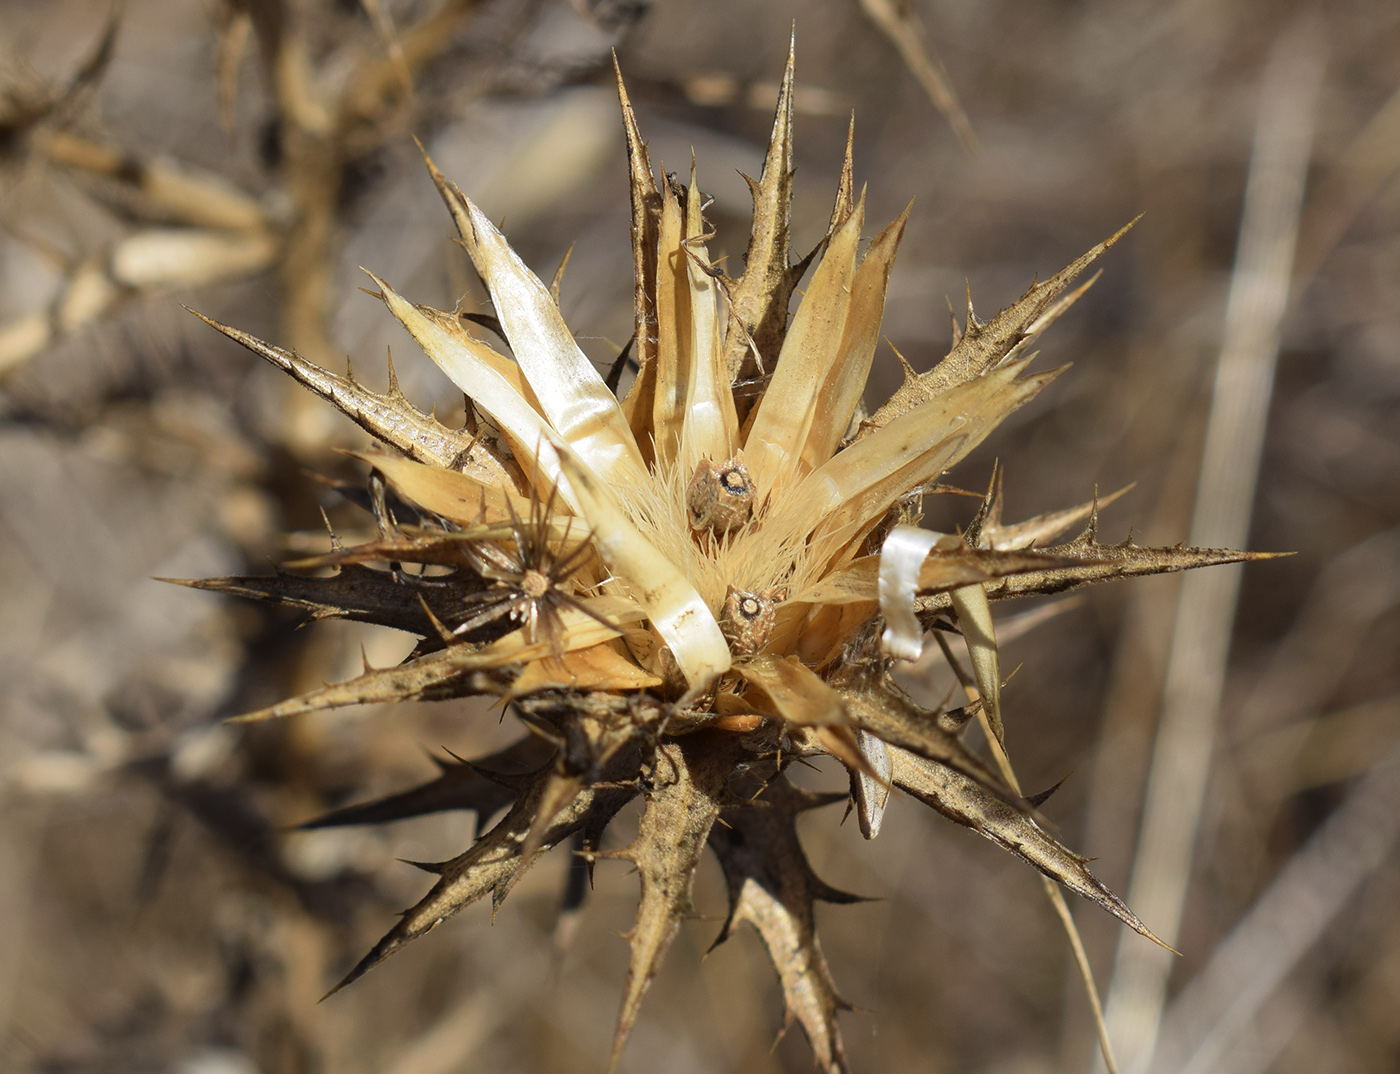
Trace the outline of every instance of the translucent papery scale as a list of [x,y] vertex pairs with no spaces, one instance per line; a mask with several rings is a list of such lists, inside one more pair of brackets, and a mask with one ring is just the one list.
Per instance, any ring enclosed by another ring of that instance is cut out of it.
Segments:
[[880,609],[886,623],[881,642],[883,650],[896,659],[910,661],[917,659],[922,653],[923,629],[915,614],[914,597],[920,586],[920,576],[923,564],[935,547],[956,547],[957,538],[909,526],[896,526],[882,544],[878,569],[878,592]]

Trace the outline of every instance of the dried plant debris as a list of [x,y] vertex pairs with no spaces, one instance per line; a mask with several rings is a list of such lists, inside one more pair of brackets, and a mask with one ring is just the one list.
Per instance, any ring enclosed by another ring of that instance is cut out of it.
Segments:
[[473,762],[451,755],[447,758],[431,757],[440,772],[437,778],[402,792],[365,802],[348,805],[299,825],[303,830],[354,825],[378,824],[452,810],[474,811],[479,827],[500,809],[514,802],[518,794],[521,777],[537,769],[554,755],[554,746],[538,736],[528,735],[502,750]]
[[[1000,736],[999,667],[989,601],[1254,557],[1249,552],[1098,544],[1094,502],[1017,525],[1003,522],[998,482],[960,536],[919,530],[912,501],[1054,377],[1026,372],[1026,346],[1083,292],[1068,287],[1119,235],[1099,245],[986,323],[969,312],[947,359],[908,381],[849,438],[878,335],[888,275],[904,216],[860,253],[863,213],[847,167],[820,256],[793,263],[787,250],[792,141],[789,56],[742,276],[712,275],[697,183],[657,179],[619,77],[630,167],[638,374],[621,399],[581,353],[552,295],[472,201],[429,164],[430,171],[492,300],[509,359],[453,315],[414,304],[375,277],[378,297],[469,399],[480,426],[470,437],[423,415],[394,386],[384,396],[234,329],[215,325],[341,409],[390,450],[365,454],[378,537],[285,567],[271,578],[223,578],[192,585],[407,630],[423,639],[407,660],[248,715],[259,720],[345,705],[486,695],[506,700],[533,735],[501,757],[440,763],[439,778],[396,796],[343,809],[312,824],[370,823],[444,809],[509,810],[457,859],[427,866],[439,881],[349,974],[342,985],[486,894],[496,907],[539,852],[569,841],[589,860],[622,858],[636,866],[641,892],[613,1058],[623,1050],[646,991],[691,905],[691,879],[707,843],[716,852],[729,885],[730,913],[720,938],[745,921],[758,929],[781,980],[790,1019],[803,1026],[822,1071],[847,1069],[835,1013],[844,1007],[816,939],[813,901],[852,901],[815,878],[795,834],[796,815],[846,795],[814,795],[790,784],[783,770],[796,760],[829,753],[851,774],[862,833],[875,836],[894,786],[982,834],[1149,937],[1148,928],[1037,821],[1037,806],[961,739],[972,714]],[[961,632],[982,699],[957,711],[921,710],[892,683],[893,665],[920,655],[923,628]],[[603,849],[605,825],[630,800],[643,806],[638,837],[626,848]],[[816,267],[794,316],[787,316],[794,285],[813,259]],[[386,488],[415,511],[412,526],[384,507]],[[1066,545],[1039,547],[1087,517],[1088,530]]]
[[966,151],[973,152],[977,146],[977,139],[970,121],[953,88],[946,71],[927,39],[927,35],[909,0],[860,0],[860,6],[869,19],[882,31],[899,52],[906,66],[917,79],[935,106],[946,118]]
[[709,841],[724,871],[729,897],[729,912],[716,944],[726,940],[735,926],[746,923],[758,931],[781,980],[789,1022],[798,1021],[808,1037],[819,1070],[837,1071],[846,1069],[846,1060],[836,1017],[837,1011],[851,1007],[837,992],[816,935],[814,902],[852,903],[862,897],[842,892],[822,882],[812,871],[796,834],[796,817],[804,811],[845,799],[844,793],[816,794],[796,789],[781,773],[773,772],[765,784],[749,778],[754,790],[721,813],[723,823],[712,828]]
[[[270,272],[279,276],[285,343],[321,365],[337,357],[331,331],[336,260],[359,196],[385,147],[402,139],[404,130],[437,124],[488,87],[542,89],[573,77],[580,61],[602,62],[608,47],[645,11],[645,4],[577,4],[578,20],[592,22],[591,46],[570,44],[571,62],[562,65],[538,53],[525,62],[515,36],[546,17],[537,5],[521,5],[501,48],[472,47],[470,63],[461,62],[462,48],[482,6],[472,0],[446,0],[393,15],[387,2],[289,4],[276,0],[220,0],[207,6],[217,28],[212,76],[226,133],[260,122],[261,174],[255,184],[236,167],[200,168],[133,149],[95,131],[103,128],[82,106],[120,48],[123,14],[118,7],[63,83],[42,86],[35,77],[18,78],[0,61],[0,166],[16,161],[73,179],[104,222],[71,251],[22,219],[6,218],[6,228],[61,271],[62,282],[43,307],[0,322],[0,381],[45,351],[115,315],[122,306],[166,290],[196,288]],[[237,113],[244,63],[262,66],[268,117]],[[303,456],[317,457],[327,445],[317,423],[290,420],[281,427],[288,445]],[[413,458],[443,446],[422,417],[405,410],[403,416],[420,436]],[[382,412],[370,395],[360,392],[365,421]],[[336,378],[318,373],[322,395]],[[356,390],[340,390],[337,405],[350,401]]]

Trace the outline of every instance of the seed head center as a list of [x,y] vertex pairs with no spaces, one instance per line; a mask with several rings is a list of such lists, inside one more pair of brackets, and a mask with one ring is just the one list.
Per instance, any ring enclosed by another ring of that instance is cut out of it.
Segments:
[[530,569],[524,573],[520,584],[522,592],[528,597],[535,599],[542,597],[550,587],[549,579],[538,570]]

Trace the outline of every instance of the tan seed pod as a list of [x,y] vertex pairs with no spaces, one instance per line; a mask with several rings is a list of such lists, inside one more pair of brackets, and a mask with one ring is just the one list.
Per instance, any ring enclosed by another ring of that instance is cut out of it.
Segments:
[[787,596],[787,588],[774,588],[755,593],[729,586],[720,615],[720,629],[729,645],[732,654],[736,657],[758,654],[771,637],[777,616],[777,608]]
[[708,456],[699,462],[687,488],[687,507],[692,528],[698,530],[709,530],[719,536],[741,527],[752,517],[753,507],[752,479],[740,453],[718,467]]

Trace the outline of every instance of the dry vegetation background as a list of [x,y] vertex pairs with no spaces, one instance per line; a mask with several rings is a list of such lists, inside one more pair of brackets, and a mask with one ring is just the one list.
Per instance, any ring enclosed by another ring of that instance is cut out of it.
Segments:
[[[911,0],[977,131],[971,155],[857,0],[382,1],[128,0],[105,68],[83,80],[109,9],[89,0],[0,1],[0,1037],[4,1071],[218,1074],[600,1070],[608,1053],[637,881],[607,861],[577,921],[556,922],[567,857],[557,851],[533,871],[496,916],[479,904],[323,1005],[316,1000],[427,884],[399,859],[440,860],[466,847],[475,818],[456,812],[377,828],[289,831],[318,812],[432,777],[431,749],[478,756],[511,738],[493,713],[467,703],[334,713],[244,732],[219,721],[298,690],[403,656],[404,637],[245,606],[148,580],[258,571],[290,549],[325,547],[320,507],[342,526],[356,517],[320,475],[360,479],[334,450],[364,437],[178,308],[182,302],[334,366],[347,354],[381,387],[386,344],[414,401],[461,414],[446,382],[357,288],[363,263],[418,300],[441,306],[476,286],[409,138],[415,132],[543,275],[576,243],[561,295],[566,316],[600,363],[627,339],[631,314],[625,159],[607,52],[615,45],[654,158],[681,169],[694,146],[720,238],[709,249],[741,257],[749,202],[736,168],[756,175],[792,19],[798,32],[796,237],[809,247],[826,225],[850,108],[874,223],[917,199],[892,281],[884,331],[920,371],[945,353],[948,295],[989,313],[1142,211],[1146,218],[1104,261],[1105,276],[1044,341],[1042,363],[1076,366],[957,472],[961,484],[980,488],[999,455],[1013,518],[1138,483],[1104,514],[1102,536],[1170,543],[1187,538],[1265,65],[1274,43],[1311,11],[1295,54],[1325,61],[1293,279],[1248,544],[1298,555],[1246,569],[1171,987],[1160,1071],[1384,1071],[1400,1064],[1400,766],[1400,8],[1391,0],[1307,4],[1268,0]],[[808,816],[802,832],[819,875],[878,901],[819,910],[827,956],[853,1011],[842,1019],[855,1070],[1087,1072],[1095,1059],[1093,1021],[1035,873],[988,843],[905,800],[870,845],[832,808]],[[1112,888],[1126,894],[1179,586],[1171,577],[1106,587],[1006,649],[1008,743],[1031,790],[1071,777],[1046,810]],[[755,936],[744,932],[702,960],[725,907],[719,871],[707,862],[696,883],[697,911],[652,989],[623,1070],[807,1071],[811,1059],[798,1031],[772,1048],[782,1000]],[[1073,905],[1100,982],[1108,989],[1120,927],[1081,901]],[[170,166],[200,181],[193,214],[172,195]],[[874,401],[897,384],[897,361],[884,351]]]

